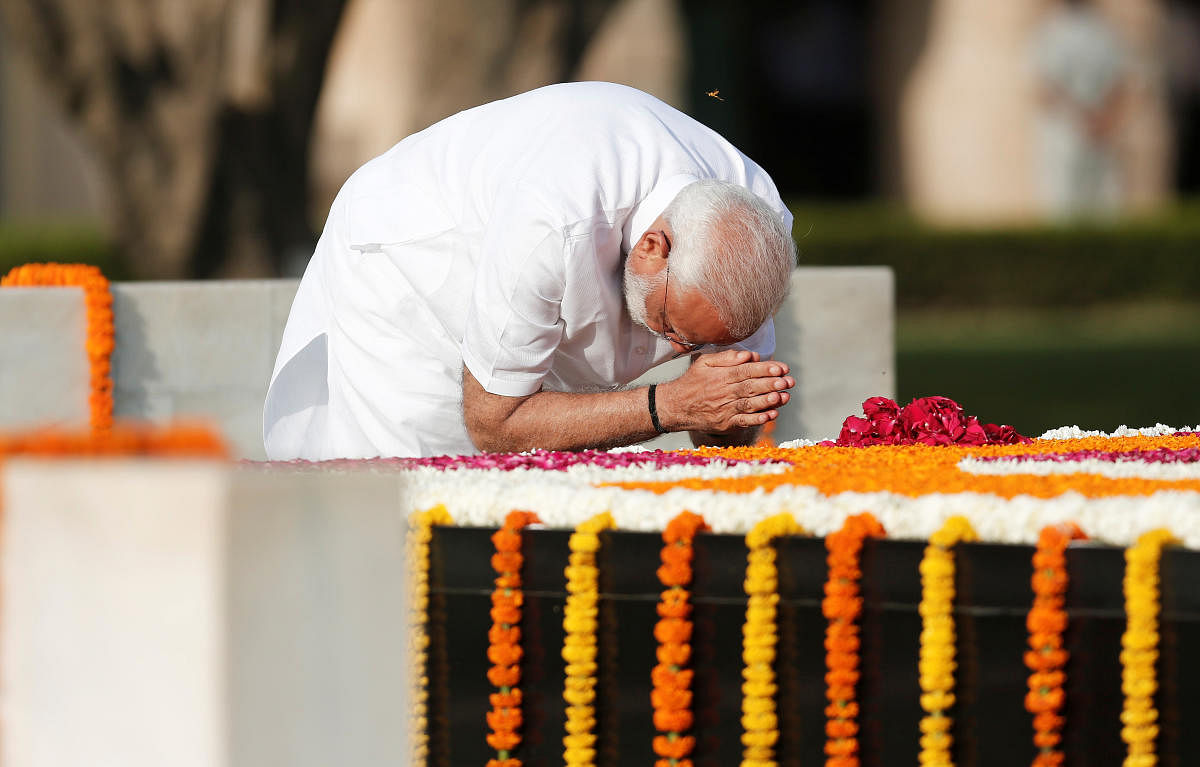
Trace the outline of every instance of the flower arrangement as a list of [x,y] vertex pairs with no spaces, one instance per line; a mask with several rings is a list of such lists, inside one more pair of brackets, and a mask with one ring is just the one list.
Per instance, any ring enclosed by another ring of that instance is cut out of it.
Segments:
[[1064,720],[1060,713],[1065,699],[1063,687],[1068,653],[1064,647],[1063,634],[1067,624],[1067,615],[1064,608],[1067,580],[1065,551],[1070,541],[1086,537],[1076,524],[1069,523],[1043,527],[1032,559],[1033,571],[1031,581],[1034,597],[1026,622],[1029,633],[1029,649],[1024,655],[1025,664],[1031,671],[1028,681],[1029,691],[1025,699],[1025,707],[1033,716],[1033,741],[1038,753],[1033,762],[1033,767],[1060,767],[1064,757],[1059,747]]
[[685,511],[670,521],[662,535],[661,565],[656,572],[664,589],[657,610],[660,618],[655,627],[655,637],[658,642],[657,665],[651,670],[652,687],[653,724],[660,733],[653,740],[653,749],[658,758],[654,767],[692,767],[690,755],[695,745],[695,737],[686,734],[693,722],[691,684],[693,673],[688,667],[691,653],[690,641],[692,632],[690,596],[688,591],[692,578],[693,539],[696,534],[707,527],[701,516]]
[[862,600],[859,595],[860,555],[864,539],[868,537],[884,537],[884,528],[872,514],[864,512],[847,518],[840,529],[826,537],[828,576],[821,610],[828,622],[826,633],[826,730],[827,741],[825,748],[827,767],[858,767],[858,758],[856,685],[859,677],[859,630],[857,621],[862,609]]
[[776,607],[779,601],[775,541],[779,536],[803,534],[802,529],[791,514],[783,513],[762,520],[746,535],[747,565],[744,586],[748,601],[743,629],[743,686],[742,721],[743,767],[768,767],[774,764],[774,749],[779,737],[775,700],[776,690],[774,664],[777,644]]
[[113,415],[113,385],[111,377],[111,355],[115,345],[111,294],[109,284],[97,267],[77,264],[44,263],[20,266],[13,269],[0,280],[0,286],[22,287],[31,286],[56,286],[79,287],[83,289],[86,309],[87,325],[85,347],[90,369],[90,390],[89,401],[91,425],[94,430],[102,431],[111,427]]
[[428,760],[428,722],[427,717],[429,680],[427,668],[427,655],[429,644],[428,625],[430,546],[433,525],[452,525],[453,521],[445,506],[439,505],[426,511],[411,515],[409,521],[408,555],[411,578],[411,625],[409,638],[413,685],[410,730],[412,741],[412,766],[422,767]]
[[491,614],[493,625],[489,632],[488,660],[493,664],[488,672],[489,682],[499,690],[488,698],[493,709],[487,713],[487,723],[492,732],[487,735],[487,744],[497,751],[497,756],[488,762],[488,767],[520,767],[522,761],[511,754],[521,741],[520,731],[522,723],[520,679],[520,662],[522,655],[519,626],[522,612],[521,569],[523,562],[521,551],[521,529],[540,520],[531,512],[514,510],[508,514],[503,525],[492,537],[497,552],[492,556],[492,566],[497,575],[493,592]]
[[564,640],[562,656],[566,664],[563,696],[567,705],[564,743],[564,760],[568,767],[589,767],[595,763],[595,713],[593,704],[596,696],[598,593],[598,573],[595,556],[600,546],[599,533],[615,526],[611,513],[603,512],[578,525],[569,540],[570,554],[565,572],[567,595],[563,618]]
[[1122,638],[1122,690],[1124,698],[1121,735],[1128,748],[1124,767],[1153,767],[1157,761],[1155,746],[1158,730],[1158,713],[1154,706],[1154,696],[1158,687],[1155,665],[1158,657],[1159,569],[1162,547],[1176,542],[1171,532],[1163,528],[1141,534],[1136,544],[1126,550],[1126,570],[1124,585],[1127,626]]
[[845,419],[838,440],[820,444],[857,447],[876,445],[908,445],[912,444],[941,445],[957,444],[967,446],[1026,443],[1032,441],[1019,434],[1010,426],[981,423],[976,416],[967,416],[960,404],[946,397],[936,396],[917,398],[902,408],[892,399],[876,396],[863,401],[864,417],[850,416]]
[[[722,493],[769,493],[779,488],[798,487],[811,488],[826,497],[846,492],[866,493],[887,492],[903,497],[918,498],[932,494],[972,493],[1010,499],[1020,496],[1051,499],[1072,491],[1088,498],[1128,497],[1140,499],[1168,489],[1200,492],[1200,479],[1194,477],[1169,480],[1149,479],[1139,476],[1109,477],[1081,472],[1042,475],[1018,472],[983,475],[959,468],[968,459],[1015,456],[1031,451],[1025,444],[966,447],[955,444],[942,446],[917,444],[850,449],[818,445],[801,449],[741,447],[737,448],[706,448],[696,451],[703,455],[751,460],[771,459],[787,461],[793,467],[787,472],[748,476],[612,483],[617,487],[663,493],[676,489]],[[1173,431],[1159,435],[1086,436],[1059,440],[1038,440],[1038,453],[1053,453],[1099,450],[1113,454],[1139,450],[1183,450],[1197,447],[1197,438],[1189,431]],[[890,520],[882,519],[892,535],[903,532]]]
[[953,547],[959,542],[976,540],[975,531],[964,517],[954,516],[947,519],[943,526],[930,540],[920,565],[922,597],[919,607],[923,628],[920,636],[919,679],[922,692],[919,703],[926,714],[921,721],[920,762],[923,767],[948,767],[953,764],[950,756],[952,719],[947,712],[955,704],[955,627],[952,611],[955,592],[955,565]]

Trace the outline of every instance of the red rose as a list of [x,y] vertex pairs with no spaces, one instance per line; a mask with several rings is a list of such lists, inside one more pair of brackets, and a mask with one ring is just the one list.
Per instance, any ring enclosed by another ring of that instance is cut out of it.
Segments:
[[837,442],[840,445],[863,446],[871,434],[871,423],[866,419],[856,416],[849,416],[845,420]]
[[975,416],[970,416],[967,421],[965,433],[958,439],[958,444],[970,446],[976,446],[988,444],[989,439],[984,427]]
[[879,441],[875,444],[898,444],[903,437],[899,429],[900,408],[893,400],[883,397],[872,397],[863,402],[864,413],[871,424],[871,436]]
[[846,418],[837,441],[824,440],[820,445],[859,447],[878,445],[909,445],[914,444],[943,445],[956,444],[968,446],[1027,443],[1033,441],[1017,433],[1012,427],[981,423],[976,416],[967,416],[959,404],[945,396],[932,396],[915,399],[902,409],[892,400],[882,396],[869,398],[862,403],[865,417],[851,416]]
[[[926,444],[950,444],[956,442],[966,431],[965,415],[962,408],[951,399],[941,396],[931,396],[914,400],[901,411],[901,423],[908,436],[918,442]],[[949,440],[936,439],[931,441],[922,437],[945,437]]]
[[1008,425],[985,424],[983,426],[990,444],[1023,444],[1032,442],[1033,440],[1017,433],[1013,427]]

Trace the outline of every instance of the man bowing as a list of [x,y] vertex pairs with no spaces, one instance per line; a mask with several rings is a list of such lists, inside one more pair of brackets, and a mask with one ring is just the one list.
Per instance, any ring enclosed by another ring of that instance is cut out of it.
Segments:
[[[266,453],[274,460],[446,455],[486,451],[605,448],[643,441],[660,433],[688,430],[697,444],[748,444],[787,401],[794,382],[785,363],[774,360],[773,316],[786,294],[795,259],[790,216],[768,174],[719,135],[646,93],[609,83],[570,83],[550,86],[462,112],[407,138],[354,173],[339,192],[291,309],[263,411]],[[626,388],[629,383],[660,362],[689,353],[693,363],[680,378],[654,387]]]

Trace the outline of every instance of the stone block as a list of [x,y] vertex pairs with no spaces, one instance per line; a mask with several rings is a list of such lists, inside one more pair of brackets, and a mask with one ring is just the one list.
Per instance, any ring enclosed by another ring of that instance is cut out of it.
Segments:
[[8,287],[0,289],[0,378],[0,430],[11,431],[54,424],[76,428],[86,427],[89,422],[90,369],[84,346],[86,335],[86,313],[82,291],[78,288]]
[[408,610],[404,520],[397,510],[399,478],[354,471],[344,474],[276,472],[247,468],[235,475],[228,552],[230,665],[228,669],[232,763],[240,767],[408,764],[409,680]]
[[[161,422],[182,418],[208,420],[221,430],[236,456],[258,460],[265,457],[261,441],[261,409],[298,280],[155,283],[113,284],[117,347],[113,358],[116,416]],[[844,416],[858,412],[861,400],[874,395],[895,395],[893,280],[889,269],[806,267],[796,271],[791,295],[777,315],[777,358],[789,362],[798,380],[792,403],[782,409],[777,439],[834,437]],[[84,325],[82,297],[77,289],[13,289],[0,292],[0,323],[19,330],[0,339],[0,428],[18,428],[51,422],[87,424],[87,362],[83,352]],[[686,370],[687,360],[677,360],[650,371],[637,384],[673,379]],[[672,434],[644,443],[649,448],[676,449],[691,446],[687,434]]]
[[261,436],[261,410],[286,316],[297,286],[297,280],[248,280],[212,282],[123,283],[113,285],[117,346],[113,361],[116,416],[161,421],[193,417],[213,422],[222,431],[237,456],[255,459],[264,458]]
[[777,335],[777,358],[788,362],[796,379],[793,401],[782,409],[775,435],[778,441],[797,438],[819,439],[836,438],[845,416],[861,413],[861,402],[872,395],[895,397],[896,381],[894,327],[894,276],[889,267],[800,267],[793,276],[791,293],[776,317]]
[[10,767],[64,767],[85,764],[144,766],[371,765],[408,761],[408,586],[398,477],[360,471],[308,473],[236,467],[211,461],[13,459],[0,465],[5,534],[0,545],[0,682],[5,690],[0,758]]
[[226,534],[227,471],[215,463],[110,462],[10,460],[2,474],[4,519],[0,648],[0,682],[4,690],[5,737],[0,742],[2,762],[13,767],[55,767],[86,764],[160,765],[166,763],[204,767],[224,764],[226,669],[225,604],[223,562]]

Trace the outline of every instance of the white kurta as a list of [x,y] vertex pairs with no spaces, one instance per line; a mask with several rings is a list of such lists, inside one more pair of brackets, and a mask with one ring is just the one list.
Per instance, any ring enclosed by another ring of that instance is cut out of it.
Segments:
[[[791,218],[767,173],[716,133],[644,92],[608,83],[575,83],[550,86],[462,112],[405,139],[355,172],[339,192],[292,306],[264,408],[264,440],[268,457],[277,460],[476,453],[463,421],[461,379],[463,363],[489,393],[519,397],[544,389],[579,392],[617,389],[675,354],[669,344],[631,321],[624,307],[621,281],[624,255],[685,184],[713,177],[742,185],[772,204],[790,230]],[[775,348],[771,322],[741,344],[768,356]]]

